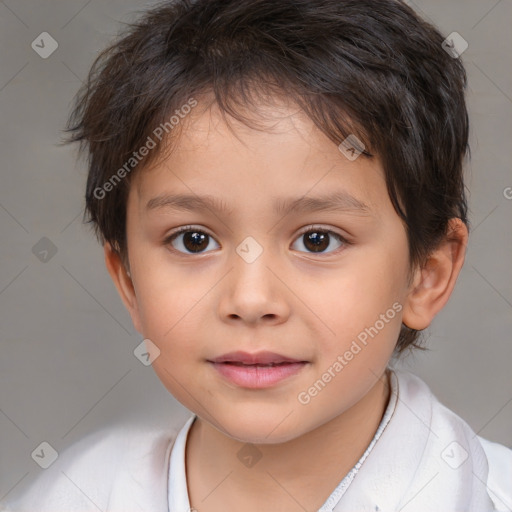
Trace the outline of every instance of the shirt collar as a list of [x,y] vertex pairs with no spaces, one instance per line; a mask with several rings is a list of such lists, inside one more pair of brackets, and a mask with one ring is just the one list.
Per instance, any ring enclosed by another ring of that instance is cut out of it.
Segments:
[[190,512],[191,509],[188,496],[185,466],[185,450],[188,433],[192,424],[196,420],[196,415],[189,418],[178,434],[172,449],[169,465],[169,481],[168,490],[169,512]]

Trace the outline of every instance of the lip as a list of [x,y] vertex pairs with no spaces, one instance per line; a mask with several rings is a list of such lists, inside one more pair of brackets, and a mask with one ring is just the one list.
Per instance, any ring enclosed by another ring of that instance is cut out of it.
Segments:
[[267,351],[263,351],[255,353],[249,353],[241,351],[237,351],[224,354],[209,361],[215,363],[224,363],[228,362],[235,363],[240,363],[248,365],[254,365],[258,364],[262,365],[273,364],[307,362],[302,360],[287,357],[277,353]]
[[286,379],[300,372],[308,363],[307,361],[290,358],[276,353],[264,351],[252,354],[244,352],[234,352],[228,353],[208,361],[225,379],[238,386],[251,389],[260,389],[273,386]]

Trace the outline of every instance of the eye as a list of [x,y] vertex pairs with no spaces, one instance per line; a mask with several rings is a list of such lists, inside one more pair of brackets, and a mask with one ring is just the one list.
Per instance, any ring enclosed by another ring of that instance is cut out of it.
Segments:
[[[214,242],[219,247],[211,235],[193,226],[184,226],[166,237],[164,241],[164,245],[171,245],[174,251],[186,254],[197,254],[207,252],[206,249],[211,248],[211,242]],[[309,226],[299,234],[296,244],[299,242],[304,246],[307,252],[316,253],[326,253],[335,252],[344,246],[349,245],[349,242],[342,236],[334,231],[323,228],[313,226]],[[333,250],[325,251],[332,245],[333,239],[338,245]]]
[[195,254],[200,253],[210,246],[209,241],[214,241],[214,239],[207,233],[198,229],[194,228],[194,226],[185,226],[167,236],[164,241],[164,245],[170,245],[178,252],[182,252],[186,254]]
[[338,246],[327,253],[335,252],[344,246],[349,245],[348,241],[339,234],[331,230],[319,228],[321,227],[310,226],[300,233],[296,243],[299,242],[305,247],[307,251],[311,251],[313,253],[324,253],[327,248],[332,245],[331,243],[333,239],[338,241]]

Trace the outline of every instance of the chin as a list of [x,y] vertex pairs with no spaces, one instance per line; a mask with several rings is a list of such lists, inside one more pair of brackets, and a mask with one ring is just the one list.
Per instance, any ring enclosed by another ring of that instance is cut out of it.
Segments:
[[[306,432],[304,425],[297,425],[297,418],[292,419],[293,413],[288,417],[282,414],[262,414],[261,412],[238,414],[231,412],[227,416],[222,426],[214,425],[217,429],[225,435],[242,443],[259,444],[278,444],[287,442],[299,437]],[[219,421],[223,419],[218,417]]]

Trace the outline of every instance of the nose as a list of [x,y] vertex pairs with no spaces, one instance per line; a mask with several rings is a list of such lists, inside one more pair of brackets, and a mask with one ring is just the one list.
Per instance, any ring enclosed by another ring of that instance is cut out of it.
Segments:
[[260,256],[253,261],[247,261],[236,252],[229,262],[232,269],[223,281],[223,285],[219,306],[219,315],[224,322],[241,322],[254,325],[259,323],[272,324],[279,324],[285,322],[290,313],[290,305],[287,298],[291,293],[285,284],[286,280],[275,259],[268,251],[263,250]]

